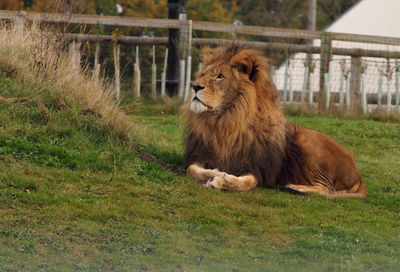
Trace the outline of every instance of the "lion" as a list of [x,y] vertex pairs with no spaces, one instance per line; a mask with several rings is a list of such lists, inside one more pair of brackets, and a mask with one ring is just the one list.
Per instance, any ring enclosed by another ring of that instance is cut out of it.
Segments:
[[269,61],[259,50],[233,45],[225,47],[202,49],[202,60],[205,66],[198,74],[192,85],[192,97],[184,107],[186,136],[185,143],[185,167],[187,176],[209,188],[244,192],[256,187],[277,188],[300,194],[319,194],[331,198],[348,198],[363,199],[367,197],[367,188],[359,171],[352,153],[326,134],[288,122],[285,117],[279,101],[279,95],[269,75]]

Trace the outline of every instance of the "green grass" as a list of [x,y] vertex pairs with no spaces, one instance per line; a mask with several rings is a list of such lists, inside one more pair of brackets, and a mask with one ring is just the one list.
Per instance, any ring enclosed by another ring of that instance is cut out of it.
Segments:
[[[369,189],[369,197],[365,200],[330,200],[317,196],[297,196],[275,190],[256,189],[246,193],[237,193],[209,190],[182,176],[172,174],[156,164],[143,161],[126,145],[100,128],[99,121],[94,115],[82,115],[80,106],[57,108],[51,90],[40,94],[29,92],[31,86],[8,77],[0,77],[0,95],[4,97],[27,97],[31,101],[25,104],[11,103],[0,105],[0,271],[398,271],[400,266],[400,124],[363,120],[290,116],[291,121],[328,133],[354,152],[359,166]],[[133,125],[132,134],[133,140],[141,149],[181,168],[183,163],[183,118],[177,115],[160,114],[162,107],[143,104],[141,114],[128,116]],[[38,108],[42,101],[48,110],[46,114]]]

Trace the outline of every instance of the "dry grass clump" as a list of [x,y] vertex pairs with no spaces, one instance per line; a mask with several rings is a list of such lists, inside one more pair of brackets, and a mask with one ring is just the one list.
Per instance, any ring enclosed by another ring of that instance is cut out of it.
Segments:
[[105,80],[94,76],[90,72],[88,68],[82,68],[78,65],[74,64],[65,51],[66,43],[63,39],[47,31],[41,31],[37,25],[26,27],[22,30],[12,27],[4,25],[0,25],[0,66],[9,71],[15,76],[33,86],[32,91],[39,92],[44,89],[51,90],[59,101],[67,107],[76,108],[70,106],[79,105],[79,108],[87,113],[94,113],[98,117],[103,129],[107,133],[114,134],[124,138],[128,137],[128,133],[129,127],[124,114],[119,108],[113,95],[112,84],[107,84]]

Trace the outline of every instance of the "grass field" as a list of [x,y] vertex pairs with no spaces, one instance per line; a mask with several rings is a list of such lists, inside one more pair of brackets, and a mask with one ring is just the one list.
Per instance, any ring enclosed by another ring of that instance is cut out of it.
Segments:
[[[275,190],[258,189],[245,193],[237,193],[208,190],[180,175],[174,175],[156,164],[142,161],[134,151],[116,137],[100,130],[98,117],[83,113],[78,104],[75,109],[54,107],[52,92],[30,93],[32,86],[3,75],[0,79],[0,96],[26,98],[28,102],[2,103],[0,110],[0,271],[259,271],[398,271],[400,266],[400,150],[400,124],[371,121],[317,117],[289,117],[291,121],[328,133],[355,153],[357,161],[369,189],[369,197],[365,200],[330,200],[317,196],[297,196]],[[142,150],[182,169],[183,157],[183,133],[182,116],[161,114],[161,110],[142,104],[143,112],[128,116],[132,125],[131,138]],[[41,101],[48,109],[44,115]]]
[[355,153],[356,158],[369,190],[367,200],[328,200],[319,196],[298,196],[270,189],[256,189],[246,193],[239,193],[209,190],[178,174],[166,170],[158,163],[142,160],[146,153],[174,166],[178,173],[183,173],[183,120],[175,101],[136,102],[121,106],[129,115],[123,114],[113,101],[113,97],[101,83],[68,64],[62,52],[53,49],[61,48],[44,41],[36,29],[17,33],[0,28],[0,271],[399,271],[400,263],[400,123],[307,116],[288,116],[291,121],[328,133]]

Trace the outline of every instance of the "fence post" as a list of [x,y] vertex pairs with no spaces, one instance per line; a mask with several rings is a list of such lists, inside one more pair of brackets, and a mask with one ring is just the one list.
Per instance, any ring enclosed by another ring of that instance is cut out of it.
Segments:
[[24,11],[18,11],[15,18],[15,27],[17,32],[21,34],[23,33],[24,23],[24,18],[26,14],[26,12]]
[[100,45],[98,41],[96,44],[95,54],[94,63],[94,76],[97,80],[99,78],[100,70],[99,56],[100,54]]
[[362,78],[361,87],[361,100],[362,110],[364,115],[368,113],[367,102],[367,98],[365,82],[365,76],[366,78],[365,71],[366,73],[365,69],[362,69],[361,80]]
[[[191,43],[192,21],[190,20],[186,20],[186,14],[181,14],[180,23],[180,37],[179,46],[180,64],[179,87],[179,96],[184,99],[185,93],[185,75],[186,61],[190,55],[191,51]],[[189,82],[190,80],[190,74],[189,76]]]
[[68,50],[68,56],[72,65],[74,62],[75,46],[75,41],[73,41],[69,43]]
[[186,77],[185,84],[184,97],[184,101],[187,101],[190,89],[191,75],[191,69],[192,59],[191,55],[192,35],[192,20],[188,20],[187,31],[187,64]]
[[344,97],[344,78],[345,78],[343,74],[340,75],[340,80],[339,95],[339,104],[340,106],[343,105]]
[[292,105],[294,101],[293,95],[294,97],[293,91],[292,78],[292,74],[290,74],[289,77],[289,103]]
[[313,83],[314,75],[313,71],[311,71],[309,77],[309,105],[312,106],[313,104],[313,99],[314,101],[313,94],[314,94],[313,89]]
[[[180,29],[171,28],[169,29],[168,44],[169,53],[168,56],[168,68],[166,76],[167,80],[166,90],[168,95],[172,96],[177,95],[178,90],[178,86],[177,81],[179,77],[179,61],[180,59],[179,52]],[[167,0],[167,6],[169,10],[168,13],[168,19],[178,19],[183,12],[182,12],[185,5],[185,1],[181,0]]]
[[140,97],[141,92],[140,91],[141,77],[141,73],[139,65],[139,48],[137,45],[136,48],[135,60],[134,69],[134,80],[133,82],[134,92],[136,96]]
[[350,88],[351,92],[350,103],[350,110],[354,113],[360,113],[361,111],[361,95],[360,97],[361,89],[361,57],[359,56],[352,56],[351,59],[351,79]]
[[184,91],[185,75],[185,63],[186,63],[185,59],[181,59],[179,63],[179,75],[178,92],[178,96],[183,99],[184,95]]
[[331,34],[330,32],[323,32],[322,31],[320,41],[321,39],[320,58],[320,66],[319,83],[318,106],[318,108],[320,112],[326,112],[327,109],[326,104],[326,98],[327,98],[325,90],[325,75],[329,70],[329,66],[331,51],[331,43],[332,39]]
[[379,74],[378,87],[377,104],[377,110],[379,111],[381,109],[382,101],[382,91],[383,79],[383,75],[381,70]]
[[350,74],[347,74],[346,81],[346,109],[349,110],[350,110],[351,97],[350,86]]
[[307,82],[309,85],[309,66],[305,61],[304,66],[304,72],[303,83],[301,95],[301,104],[303,104],[305,100],[305,96],[307,87]]
[[331,67],[331,63],[329,63],[329,68],[327,73],[325,73],[324,78],[325,76],[325,81],[326,99],[326,108],[328,112],[329,110],[331,94],[331,71],[330,73]]
[[284,85],[283,94],[283,104],[286,104],[287,100],[288,87],[289,75],[290,55],[286,60],[285,65]]
[[71,65],[76,68],[77,67],[81,66],[80,65],[81,53],[80,55],[81,42],[77,42],[73,41],[69,44],[69,50],[68,55],[71,61]]
[[324,74],[324,78],[325,84],[324,82],[325,87],[326,101],[326,110],[329,111],[330,95],[330,89],[329,84],[330,86],[330,81],[329,72]]
[[391,112],[392,102],[392,95],[390,87],[391,83],[391,80],[389,74],[387,77],[387,112],[389,113]]
[[184,97],[184,101],[186,102],[189,96],[191,83],[191,73],[192,57],[190,56],[188,56],[187,63],[186,77],[185,84]]
[[168,46],[165,51],[165,56],[164,61],[163,72],[161,74],[161,96],[163,97],[165,96],[166,84],[166,71],[167,67],[168,53]]
[[340,62],[341,71],[340,80],[339,99],[339,105],[342,106],[343,106],[344,102],[345,92],[347,98],[347,79],[349,74],[349,70],[346,67],[346,61],[344,60],[341,61]]
[[399,74],[400,69],[400,65],[396,62],[395,73],[395,81],[396,99],[396,111],[399,112],[400,97]]
[[153,44],[152,51],[153,49],[152,55],[153,59],[152,60],[152,97],[155,97],[156,95],[156,74],[157,69],[155,61],[155,47]]
[[75,53],[75,63],[76,67],[80,68],[81,60],[81,47],[82,43],[81,42],[77,42],[76,44]]
[[120,100],[120,48],[119,44],[114,44],[113,48],[114,56],[115,75],[115,79],[116,97],[116,101],[119,102]]
[[391,112],[392,104],[392,94],[391,89],[390,89],[393,72],[393,70],[390,63],[390,59],[388,58],[387,60],[386,75],[385,75],[387,79],[387,112],[389,113]]

